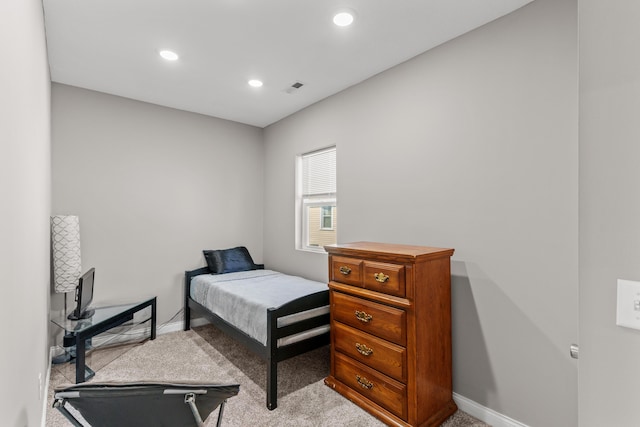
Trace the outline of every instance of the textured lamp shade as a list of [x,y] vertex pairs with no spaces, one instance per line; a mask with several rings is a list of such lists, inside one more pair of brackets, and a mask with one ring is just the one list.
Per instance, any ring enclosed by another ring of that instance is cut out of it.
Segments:
[[52,246],[54,289],[59,293],[75,291],[81,272],[80,230],[78,216],[69,216],[59,215],[51,217],[51,230]]

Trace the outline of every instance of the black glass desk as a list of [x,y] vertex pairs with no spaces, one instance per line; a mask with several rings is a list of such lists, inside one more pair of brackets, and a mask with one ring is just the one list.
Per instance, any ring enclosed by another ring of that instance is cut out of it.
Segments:
[[143,302],[95,308],[95,312],[92,317],[86,319],[74,320],[67,319],[66,314],[52,318],[52,323],[65,330],[64,347],[76,346],[75,369],[76,373],[75,378],[75,383],[80,383],[88,380],[93,376],[93,372],[86,365],[86,341],[91,338],[99,334],[121,325],[126,322],[132,320],[134,315],[148,307],[151,307],[151,314],[149,320],[151,320],[150,335],[151,340],[155,339],[156,335],[156,296]]

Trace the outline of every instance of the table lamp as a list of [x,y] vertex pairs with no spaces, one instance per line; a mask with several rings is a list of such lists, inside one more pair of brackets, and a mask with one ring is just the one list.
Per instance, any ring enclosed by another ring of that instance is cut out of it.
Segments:
[[[71,215],[57,215],[51,217],[51,230],[53,273],[54,289],[56,293],[64,293],[64,306],[65,316],[67,313],[67,293],[75,291],[81,274],[81,258],[79,217]],[[65,353],[54,358],[54,363],[62,363],[70,360],[71,355],[67,349]]]
[[64,293],[75,291],[81,272],[81,258],[79,217],[70,215],[57,215],[51,217],[51,231],[52,247],[54,288],[56,293]]

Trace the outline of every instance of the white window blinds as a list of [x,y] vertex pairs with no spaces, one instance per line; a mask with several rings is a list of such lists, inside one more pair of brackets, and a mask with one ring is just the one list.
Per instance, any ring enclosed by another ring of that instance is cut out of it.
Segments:
[[302,197],[319,196],[335,196],[336,192],[336,150],[335,147],[327,149],[306,154],[302,156]]

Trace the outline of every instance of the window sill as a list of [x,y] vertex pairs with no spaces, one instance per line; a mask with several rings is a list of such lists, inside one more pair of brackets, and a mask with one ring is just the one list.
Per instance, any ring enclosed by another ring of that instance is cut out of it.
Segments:
[[296,248],[297,251],[322,254],[327,254],[323,247],[314,248],[308,247],[305,247],[301,248]]

